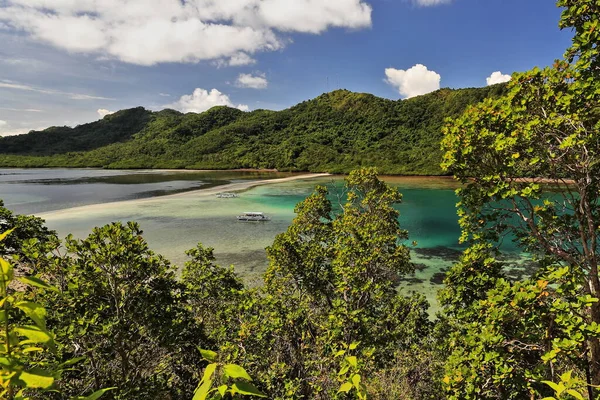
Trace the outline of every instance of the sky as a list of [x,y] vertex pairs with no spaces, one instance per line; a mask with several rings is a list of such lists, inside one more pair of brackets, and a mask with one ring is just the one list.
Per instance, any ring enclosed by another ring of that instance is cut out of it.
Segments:
[[141,106],[154,110],[171,108],[186,112],[201,112],[215,105],[226,105],[244,110],[265,109],[280,110],[339,88],[368,93],[391,99],[408,98],[442,88],[480,87],[509,80],[512,73],[553,64],[570,44],[571,32],[558,30],[560,11],[552,0],[0,0],[0,135],[12,135],[53,126],[72,126],[97,120],[117,110]]

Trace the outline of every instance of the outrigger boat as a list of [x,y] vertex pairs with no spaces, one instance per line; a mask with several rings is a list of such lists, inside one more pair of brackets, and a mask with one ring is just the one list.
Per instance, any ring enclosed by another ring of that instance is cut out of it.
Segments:
[[238,194],[229,192],[221,192],[223,193],[218,193],[216,196],[219,198],[235,198],[239,197]]
[[263,212],[245,212],[241,215],[237,216],[237,220],[240,221],[256,222],[265,221],[270,221],[270,218],[262,213]]

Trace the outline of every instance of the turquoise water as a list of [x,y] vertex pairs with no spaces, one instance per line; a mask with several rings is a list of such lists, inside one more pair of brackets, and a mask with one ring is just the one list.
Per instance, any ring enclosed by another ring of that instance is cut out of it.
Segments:
[[[284,232],[294,217],[293,207],[311,193],[316,184],[329,186],[334,203],[339,201],[342,177],[332,177],[292,181],[261,186],[241,191],[238,198],[222,199],[200,192],[185,192],[194,189],[204,189],[228,182],[244,182],[286,176],[279,174],[254,174],[230,172],[184,173],[83,170],[47,170],[41,171],[21,170],[12,175],[0,169],[0,198],[5,198],[8,207],[24,213],[40,213],[51,229],[55,229],[61,237],[71,233],[80,238],[87,236],[93,227],[116,221],[138,221],[151,248],[180,267],[186,260],[185,251],[193,247],[199,242],[214,248],[217,261],[223,265],[234,265],[235,269],[250,285],[259,285],[267,264],[265,248],[271,244],[278,233]],[[402,284],[401,291],[424,293],[433,304],[444,272],[457,258],[463,248],[458,242],[459,232],[455,207],[457,199],[454,193],[457,184],[450,178],[425,178],[381,177],[404,194],[403,203],[398,205],[401,226],[410,232],[407,246],[416,241],[411,257],[417,268],[415,274],[407,277]],[[244,211],[261,211],[273,218],[269,223],[239,223],[235,217]],[[181,192],[176,196],[156,197],[156,193],[167,194]],[[73,205],[86,206],[58,212]],[[119,203],[109,202],[130,199],[136,200]],[[28,173],[31,180],[23,179]]]

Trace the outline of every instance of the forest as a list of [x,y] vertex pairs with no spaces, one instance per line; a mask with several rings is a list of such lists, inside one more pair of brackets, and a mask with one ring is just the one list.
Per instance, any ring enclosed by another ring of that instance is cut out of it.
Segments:
[[223,106],[215,107],[201,114],[191,113],[183,114],[173,110],[151,112],[140,107],[111,114],[96,122],[74,127],[54,127],[24,135],[0,138],[0,167],[72,167],[208,169],[265,168],[283,171],[300,171],[346,173],[363,166],[377,167],[381,173],[411,175],[439,175],[443,173],[439,165],[441,161],[441,128],[446,117],[457,117],[469,104],[474,104],[489,96],[496,97],[507,91],[504,84],[484,88],[452,90],[446,89],[412,99],[395,101],[379,98],[373,95],[340,90],[325,94],[282,111],[255,110],[249,113]]
[[[457,207],[462,233],[460,240],[470,246],[447,274],[439,295],[440,313],[429,315],[427,302],[419,295],[407,297],[396,290],[399,279],[414,268],[410,260],[410,237],[393,205],[403,200],[400,192],[378,179],[375,167],[357,168],[346,177],[344,198],[334,205],[325,187],[317,186],[312,194],[296,206],[294,222],[266,249],[269,262],[262,287],[247,287],[231,267],[219,266],[211,249],[200,244],[187,252],[188,260],[180,269],[149,249],[137,222],[117,222],[94,229],[86,239],[59,239],[38,217],[13,214],[0,203],[0,397],[8,399],[236,399],[240,398],[301,399],[600,400],[600,278],[599,274],[600,198],[600,0],[558,0],[562,13],[560,28],[573,30],[573,44],[553,66],[514,74],[504,94],[484,100],[442,124],[441,169],[462,182]],[[513,237],[536,266],[532,275],[516,280],[506,276],[498,244]]]

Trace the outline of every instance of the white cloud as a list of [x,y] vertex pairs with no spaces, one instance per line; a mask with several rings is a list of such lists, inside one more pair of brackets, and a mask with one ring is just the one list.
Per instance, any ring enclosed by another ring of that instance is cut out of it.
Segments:
[[16,135],[25,134],[31,131],[32,130],[40,130],[45,129],[40,127],[34,128],[19,128],[15,129],[11,128],[11,126],[7,121],[1,120],[0,121],[0,137],[7,136],[11,136]]
[[225,94],[216,89],[212,89],[210,92],[201,88],[196,88],[191,95],[183,95],[177,102],[164,106],[166,107],[175,109],[185,113],[192,112],[199,113],[207,110],[215,106],[227,106],[239,109],[243,111],[248,111],[249,107],[243,104],[235,105],[233,104],[228,95]]
[[283,48],[287,42],[285,33],[302,33],[319,34],[333,27],[357,29],[371,26],[372,7],[364,0],[188,0],[101,0],[4,0],[4,6],[0,6],[0,22],[25,33],[35,40],[73,52],[90,53],[115,58],[128,63],[147,65],[168,62],[195,62],[203,60],[223,60],[230,65],[247,65],[256,62],[250,55],[263,51],[273,51]]
[[102,118],[106,116],[114,113],[113,111],[110,111],[106,109],[98,109],[97,112],[100,116]]
[[172,95],[165,93],[159,93],[159,96],[164,97],[169,97]]
[[236,54],[229,58],[228,63],[229,66],[241,66],[255,64],[256,60],[249,56],[248,54],[242,52],[237,54]]
[[453,0],[413,0],[415,4],[425,7],[429,6],[433,6],[450,3]]
[[74,100],[116,100],[112,98],[110,98],[77,93],[65,92],[54,90],[36,87],[29,85],[22,84],[15,82],[6,80],[2,80],[0,83],[0,88],[4,88],[8,89],[34,92],[51,95],[59,95],[68,97]]
[[439,89],[440,85],[441,77],[437,72],[431,71],[425,66],[421,64],[418,64],[406,70],[400,70],[392,68],[386,68],[385,73],[387,78],[386,82],[396,88],[402,96],[408,98],[428,93]]
[[264,73],[260,73],[254,76],[250,74],[240,74],[236,81],[236,86],[244,88],[263,89],[267,88],[268,82]]
[[9,136],[11,136],[18,135],[27,133],[31,130],[25,129],[7,130],[3,129],[3,127],[4,126],[0,125],[0,137]]
[[491,73],[490,77],[486,78],[486,81],[488,86],[500,83],[504,83],[509,81],[511,80],[511,76],[506,74],[502,74],[502,72],[498,71]]

